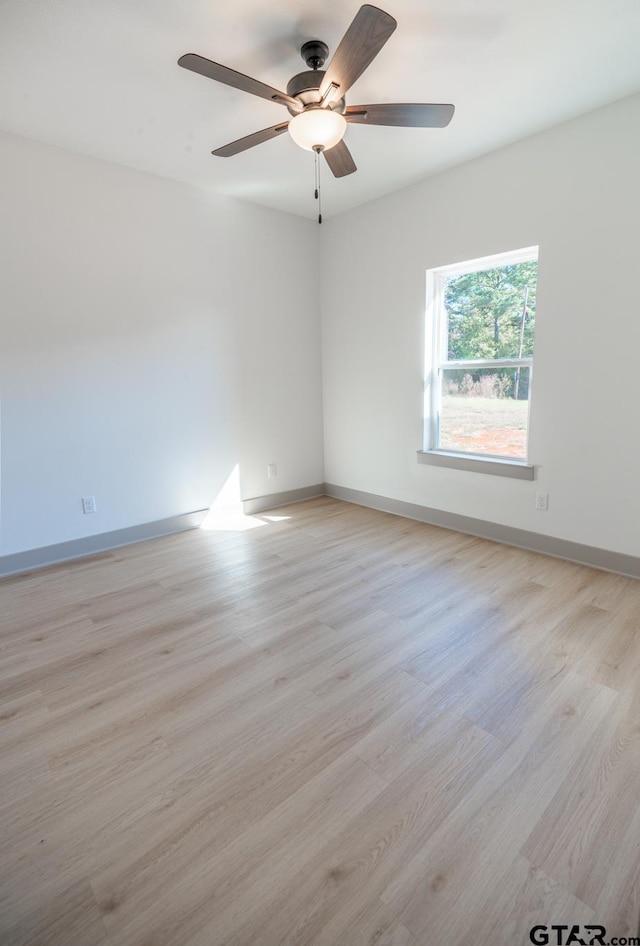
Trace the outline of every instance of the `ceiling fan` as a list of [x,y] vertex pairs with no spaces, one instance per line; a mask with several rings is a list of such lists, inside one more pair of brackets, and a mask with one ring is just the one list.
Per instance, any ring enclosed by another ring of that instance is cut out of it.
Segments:
[[301,54],[309,69],[292,77],[284,93],[255,79],[193,53],[183,55],[177,62],[180,66],[214,80],[285,106],[292,117],[288,120],[261,130],[216,149],[211,154],[221,157],[230,157],[278,136],[287,130],[296,144],[317,154],[323,153],[329,167],[335,177],[343,177],[356,171],[356,165],[344,140],[347,123],[409,127],[438,128],[448,125],[454,113],[454,106],[449,104],[392,103],[347,106],[344,95],[368,67],[396,29],[396,19],[373,5],[365,4],[359,10],[339,44],[326,70],[322,69],[329,52],[327,45],[318,39],[307,42],[301,47]]

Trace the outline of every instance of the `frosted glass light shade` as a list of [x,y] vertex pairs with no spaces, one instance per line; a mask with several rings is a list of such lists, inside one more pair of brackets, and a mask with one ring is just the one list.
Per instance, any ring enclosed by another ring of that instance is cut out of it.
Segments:
[[310,151],[317,147],[328,150],[335,146],[344,136],[347,124],[345,118],[337,112],[324,108],[319,107],[306,110],[297,115],[290,120],[288,127],[289,134],[297,145]]

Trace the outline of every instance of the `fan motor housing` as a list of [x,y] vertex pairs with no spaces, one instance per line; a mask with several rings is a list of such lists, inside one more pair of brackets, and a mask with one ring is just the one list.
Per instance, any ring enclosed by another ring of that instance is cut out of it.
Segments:
[[[293,76],[287,84],[286,91],[289,96],[297,98],[304,106],[320,104],[321,99],[319,89],[325,75],[325,70],[308,70]],[[344,97],[338,101],[331,104],[330,109],[344,113],[346,107]],[[292,115],[297,114],[292,109],[288,109]]]
[[289,81],[286,88],[287,94],[293,97],[301,97],[303,93],[313,92],[317,93],[324,77],[325,73],[323,70],[309,70],[300,73],[292,77]]

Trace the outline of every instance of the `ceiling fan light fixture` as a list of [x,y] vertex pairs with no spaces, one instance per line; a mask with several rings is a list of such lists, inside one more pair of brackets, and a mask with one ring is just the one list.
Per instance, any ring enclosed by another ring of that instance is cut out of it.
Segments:
[[322,107],[313,107],[305,110],[291,119],[288,126],[289,135],[297,145],[306,150],[329,150],[339,143],[344,136],[347,125],[346,119],[338,112]]

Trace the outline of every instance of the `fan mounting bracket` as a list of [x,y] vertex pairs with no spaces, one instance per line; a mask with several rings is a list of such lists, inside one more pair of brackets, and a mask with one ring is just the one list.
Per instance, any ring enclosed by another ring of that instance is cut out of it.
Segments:
[[327,59],[329,51],[328,47],[324,42],[317,40],[312,40],[304,43],[301,48],[300,52],[302,57],[309,69],[314,70],[321,69]]

